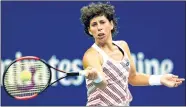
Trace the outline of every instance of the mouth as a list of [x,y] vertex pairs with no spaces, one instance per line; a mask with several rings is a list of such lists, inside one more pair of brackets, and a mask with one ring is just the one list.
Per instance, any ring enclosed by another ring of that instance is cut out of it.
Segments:
[[103,33],[99,33],[98,35],[98,39],[103,39],[105,36],[105,34]]

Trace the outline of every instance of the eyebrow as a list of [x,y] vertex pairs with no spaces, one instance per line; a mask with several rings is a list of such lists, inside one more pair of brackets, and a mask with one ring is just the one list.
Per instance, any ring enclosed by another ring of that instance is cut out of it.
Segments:
[[[98,22],[105,21],[104,19],[100,19]],[[96,22],[98,21],[94,21],[94,22],[91,23],[98,23]]]

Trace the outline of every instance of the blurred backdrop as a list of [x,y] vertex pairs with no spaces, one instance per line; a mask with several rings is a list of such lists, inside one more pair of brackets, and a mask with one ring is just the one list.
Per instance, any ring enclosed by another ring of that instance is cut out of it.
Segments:
[[[82,69],[82,57],[85,51],[94,43],[93,39],[89,37],[84,33],[84,29],[80,21],[80,11],[81,7],[90,3],[91,2],[79,1],[74,2],[57,1],[53,2],[49,1],[36,2],[32,1],[19,1],[15,2],[7,1],[3,1],[1,4],[1,79],[4,70],[11,61],[22,56],[39,56],[53,66],[66,71],[77,71]],[[111,2],[115,7],[118,20],[118,25],[119,31],[118,35],[114,37],[114,40],[124,40],[128,43],[137,68],[138,72],[143,72],[149,74],[156,74],[173,73],[181,77],[185,77],[185,2],[151,2],[146,1],[140,2],[113,1]],[[33,106],[86,106],[87,97],[85,83],[83,76],[74,78],[63,79],[55,84],[36,98],[28,101],[19,101],[12,98],[7,95],[4,90],[1,82],[1,105],[6,106],[24,106],[28,105]],[[131,86],[129,87],[133,96],[133,100],[130,105],[137,106],[147,105],[166,106],[181,106],[185,105],[185,86],[184,84],[177,88],[169,88],[162,86],[144,87],[140,86],[136,87]],[[53,74],[52,81],[56,80],[60,75],[59,73],[54,71]]]

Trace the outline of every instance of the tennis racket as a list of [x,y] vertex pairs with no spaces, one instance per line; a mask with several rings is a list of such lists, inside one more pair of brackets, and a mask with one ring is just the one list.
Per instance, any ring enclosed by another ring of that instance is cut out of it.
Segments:
[[[56,82],[64,78],[71,76],[85,76],[87,75],[85,70],[84,70],[77,72],[71,73],[63,71],[53,67],[48,64],[43,60],[38,57],[32,56],[24,56],[26,57],[22,57],[15,60],[8,66],[3,75],[3,85],[6,92],[12,97],[19,100],[26,100],[34,98],[39,95],[39,94],[45,90],[50,86]],[[57,71],[59,71],[65,74],[66,75],[62,77],[51,83],[51,78],[52,76],[51,69],[53,69]],[[98,77],[95,81],[93,82],[98,83],[102,81],[102,79]]]

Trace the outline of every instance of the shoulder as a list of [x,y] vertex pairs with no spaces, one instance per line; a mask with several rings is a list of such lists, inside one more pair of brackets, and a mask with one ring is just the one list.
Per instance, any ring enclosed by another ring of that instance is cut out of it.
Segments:
[[131,53],[127,42],[123,40],[119,40],[115,42],[127,53],[128,57],[129,55],[130,57]]
[[92,47],[90,47],[84,54],[83,59],[88,57],[89,58],[93,56],[97,56],[98,54],[98,52]]
[[116,40],[118,41],[113,41],[120,46],[125,49],[128,48],[129,48],[128,43],[126,41],[122,40]]
[[82,59],[84,68],[86,68],[88,66],[92,65],[92,66],[96,64],[100,64],[102,61],[101,62],[101,57],[97,50],[96,50],[92,47],[91,47],[84,53],[83,60]]

